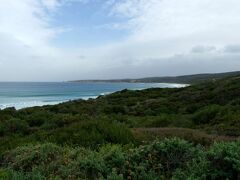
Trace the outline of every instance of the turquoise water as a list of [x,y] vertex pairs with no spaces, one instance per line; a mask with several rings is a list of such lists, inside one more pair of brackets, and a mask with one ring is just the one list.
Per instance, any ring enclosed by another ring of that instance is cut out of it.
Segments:
[[95,98],[100,95],[103,95],[125,89],[137,90],[138,89],[144,89],[154,87],[168,88],[177,87],[181,87],[185,85],[174,84],[158,83],[69,83],[62,82],[64,83],[24,83],[16,82],[18,83],[8,82],[0,82],[0,109],[8,107],[14,107],[17,109],[28,107],[37,106],[57,104],[63,102],[76,99],[82,99]]

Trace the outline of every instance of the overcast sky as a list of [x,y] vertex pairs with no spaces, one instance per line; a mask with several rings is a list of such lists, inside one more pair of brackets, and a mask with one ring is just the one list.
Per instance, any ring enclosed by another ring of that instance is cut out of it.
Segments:
[[137,78],[135,77],[178,75],[211,72],[219,72],[240,70],[240,0],[235,0],[1,0],[0,7],[0,81],[57,81],[86,79]]

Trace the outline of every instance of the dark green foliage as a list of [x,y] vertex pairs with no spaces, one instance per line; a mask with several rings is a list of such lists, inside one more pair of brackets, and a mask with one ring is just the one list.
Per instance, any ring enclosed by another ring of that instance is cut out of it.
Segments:
[[221,112],[221,106],[215,105],[210,105],[212,106],[207,106],[201,109],[194,114],[192,118],[193,122],[198,125],[205,124],[216,123],[212,120],[215,120],[217,115]]
[[8,179],[9,175],[7,171],[4,169],[0,169],[0,179]]
[[209,149],[205,150],[197,151],[199,152],[186,167],[185,169],[176,171],[174,175],[176,178],[174,179],[182,179],[184,180],[188,178],[193,179],[239,179],[240,177],[240,143],[238,142],[233,142],[231,143],[216,143],[212,145]]
[[207,158],[210,162],[208,176],[212,178],[213,179],[236,179],[240,178],[240,144],[239,142],[237,143],[227,143],[229,144],[221,143],[215,143],[210,149],[207,154]]
[[29,127],[26,121],[20,119],[14,118],[7,120],[2,122],[1,124],[0,122],[0,136],[1,136],[9,134],[17,134],[21,133],[22,134],[26,134],[28,131]]
[[46,135],[48,136],[50,141],[55,142],[59,144],[77,145],[82,146],[93,147],[93,148],[98,146],[101,144],[109,143],[118,144],[123,144],[134,143],[134,138],[131,132],[128,128],[121,124],[103,120],[97,120],[99,121],[95,121],[83,122],[78,124],[74,124],[70,126],[54,131]]

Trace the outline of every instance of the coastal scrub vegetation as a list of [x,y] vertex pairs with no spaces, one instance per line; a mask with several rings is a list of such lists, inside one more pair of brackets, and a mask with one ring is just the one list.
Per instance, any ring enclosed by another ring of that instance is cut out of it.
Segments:
[[94,99],[84,100],[77,100],[50,106],[35,107],[18,110],[11,108],[0,110],[0,179],[113,179],[240,179],[240,171],[240,75],[227,78],[196,84],[183,88],[155,88],[135,91],[125,90]]
[[111,145],[107,144],[100,147],[97,151],[86,148],[80,148],[64,147],[49,143],[19,147],[11,151],[4,153],[2,162],[4,167],[0,170],[0,178],[19,179],[114,179],[178,179],[238,179],[240,174],[240,142],[216,143],[207,148],[200,146],[196,146],[184,140],[174,138],[172,139],[165,139],[161,141],[157,140],[147,145],[130,149],[117,145]]

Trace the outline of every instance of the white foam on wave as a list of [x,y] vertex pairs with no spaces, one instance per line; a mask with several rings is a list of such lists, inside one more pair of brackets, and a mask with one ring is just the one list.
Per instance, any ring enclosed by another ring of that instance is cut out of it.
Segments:
[[99,96],[86,96],[88,97],[83,97],[77,99],[89,100],[87,99],[95,99]]
[[17,102],[10,103],[0,104],[0,109],[3,109],[13,107],[18,110],[21,109],[30,107],[41,106],[50,105],[54,105],[65,102],[69,101],[74,100],[80,99],[87,100],[91,98],[94,98],[92,99],[99,97],[97,96],[88,96],[86,97],[82,97],[71,99],[60,101],[33,101]]
[[[148,86],[149,87],[136,88],[132,88],[132,90],[143,90],[149,88],[183,88],[189,86],[189,84],[183,84],[169,83],[155,83]],[[146,82],[145,84],[147,84]]]
[[18,102],[14,103],[0,104],[0,109],[4,109],[6,108],[13,107],[18,110],[19,109],[21,109],[29,107],[39,106],[50,105],[54,105],[62,102],[60,101],[47,102],[37,101],[29,101],[25,102]]
[[114,93],[112,92],[105,92],[100,94],[102,96],[108,95]]
[[169,83],[156,83],[154,87],[167,88],[183,88],[189,86],[189,84],[183,84]]

